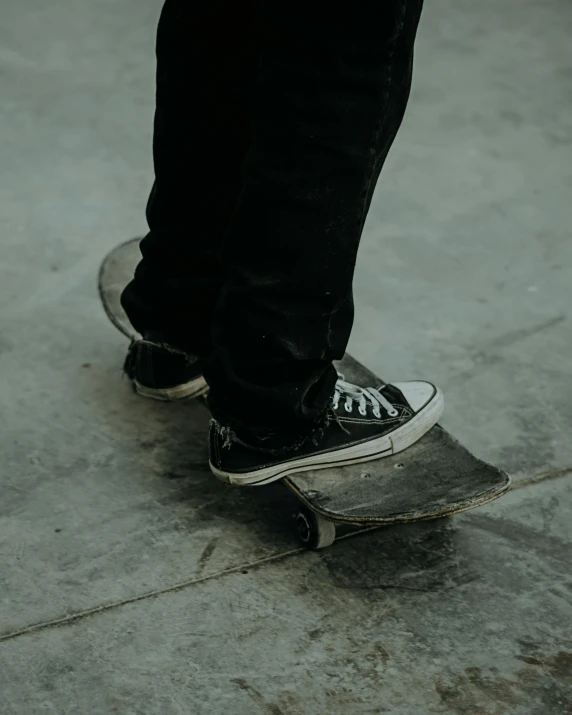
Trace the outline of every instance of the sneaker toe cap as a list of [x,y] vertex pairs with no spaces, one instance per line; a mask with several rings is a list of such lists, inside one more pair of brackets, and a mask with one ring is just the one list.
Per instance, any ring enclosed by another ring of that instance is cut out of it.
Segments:
[[437,396],[437,389],[433,384],[422,381],[412,381],[401,383],[393,383],[402,393],[413,410],[416,413],[423,409],[429,402]]

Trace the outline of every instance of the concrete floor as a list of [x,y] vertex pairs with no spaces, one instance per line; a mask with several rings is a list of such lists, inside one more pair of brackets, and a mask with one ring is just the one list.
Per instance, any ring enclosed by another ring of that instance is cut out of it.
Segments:
[[0,325],[2,494],[0,510],[0,710],[1,714],[175,715],[204,714],[293,715],[353,714],[559,715],[572,712],[572,390],[571,386],[572,202],[572,6],[565,0],[431,0],[421,24],[414,92],[408,114],[379,186],[364,238],[356,284],[358,313],[351,351],[374,370],[391,379],[430,378],[442,385],[449,399],[444,425],[481,456],[516,474],[514,490],[497,503],[452,519],[383,530],[342,541],[320,554],[300,551],[290,529],[288,497],[279,485],[248,491],[225,488],[208,475],[204,438],[207,416],[202,407],[147,404],[132,394],[120,376],[125,343],[108,323],[97,301],[95,278],[100,259],[114,244],[145,230],[143,209],[151,179],[150,146],[154,71],[153,40],[159,0],[29,0],[4,7],[0,43],[2,82]]

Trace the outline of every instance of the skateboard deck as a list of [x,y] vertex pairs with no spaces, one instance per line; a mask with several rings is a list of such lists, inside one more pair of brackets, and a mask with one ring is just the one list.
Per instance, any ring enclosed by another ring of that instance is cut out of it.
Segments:
[[[422,439],[401,453],[373,461],[325,469],[307,471],[287,476],[282,481],[300,500],[300,509],[294,516],[299,538],[310,548],[322,548],[332,543],[336,534],[336,524],[345,524],[361,528],[443,517],[482,505],[499,497],[509,489],[510,479],[505,472],[477,458],[440,426],[436,425]],[[139,238],[134,238],[114,248],[104,259],[100,269],[98,284],[102,304],[111,322],[128,338],[138,338],[120,304],[120,293],[131,279],[140,257]],[[350,382],[364,387],[379,384],[381,380],[347,354],[336,367]]]

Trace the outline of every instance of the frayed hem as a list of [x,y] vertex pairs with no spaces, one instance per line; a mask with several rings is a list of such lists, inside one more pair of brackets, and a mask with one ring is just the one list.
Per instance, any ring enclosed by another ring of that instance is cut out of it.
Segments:
[[211,419],[210,424],[213,429],[218,436],[222,439],[222,447],[228,449],[232,446],[232,443],[241,443],[236,434],[231,428],[226,426],[222,425],[214,419]]
[[198,362],[199,358],[196,354],[190,353],[164,342],[153,340],[144,337],[139,340],[132,340],[131,347],[136,343],[149,345],[149,346],[161,349],[172,354],[184,357],[189,365],[191,365]]
[[[222,447],[228,449],[232,448],[232,444],[238,444],[252,451],[277,456],[281,456],[298,451],[310,441],[317,447],[322,438],[332,418],[329,410],[320,423],[309,432],[303,435],[294,441],[277,447],[263,444],[277,437],[275,432],[265,437],[255,437],[253,442],[246,441],[237,435],[236,431],[230,427],[222,424],[215,419],[211,419],[211,427],[222,440]],[[339,422],[334,412],[333,417],[334,421]]]

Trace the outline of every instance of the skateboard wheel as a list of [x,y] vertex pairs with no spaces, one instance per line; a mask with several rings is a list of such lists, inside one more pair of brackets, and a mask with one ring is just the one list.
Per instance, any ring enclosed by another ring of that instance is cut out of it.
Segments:
[[305,507],[301,507],[295,517],[295,523],[298,535],[302,543],[308,548],[314,550],[324,548],[331,545],[335,539],[336,531],[336,525],[331,521]]

